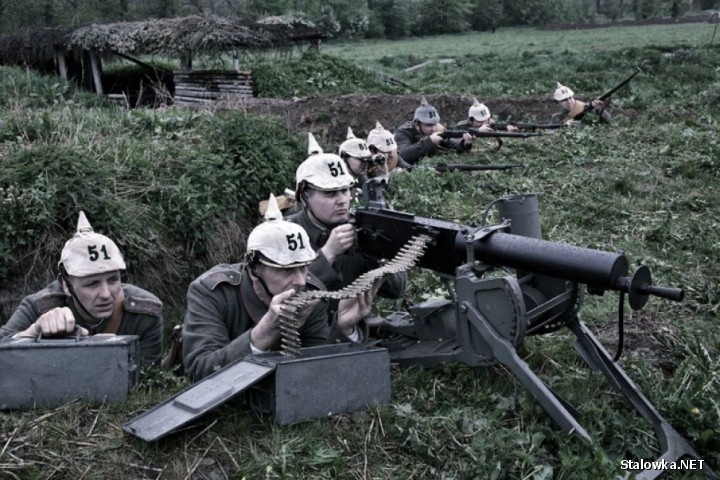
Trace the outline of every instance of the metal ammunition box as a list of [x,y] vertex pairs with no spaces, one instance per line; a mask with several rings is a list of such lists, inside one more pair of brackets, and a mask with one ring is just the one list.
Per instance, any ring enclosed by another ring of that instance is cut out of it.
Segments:
[[342,344],[321,346],[302,349],[302,354],[294,357],[283,356],[278,353],[257,354],[249,360],[260,364],[275,365],[275,374],[265,378],[250,389],[248,398],[252,408],[264,413],[271,413],[276,423],[285,425],[362,409],[370,405],[387,403],[390,399],[390,361],[388,351],[384,348],[346,343]]
[[95,404],[124,402],[129,390],[138,384],[140,377],[140,369],[138,364],[139,336],[96,335],[95,336],[58,339],[10,339],[0,341],[0,409],[28,409],[37,407],[51,408],[77,398]]

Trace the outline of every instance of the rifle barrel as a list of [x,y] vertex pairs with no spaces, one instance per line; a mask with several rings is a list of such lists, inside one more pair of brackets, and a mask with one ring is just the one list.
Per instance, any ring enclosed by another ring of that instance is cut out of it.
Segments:
[[448,130],[440,133],[440,136],[445,139],[454,138],[461,138],[466,133],[467,133],[475,137],[494,138],[527,138],[541,135],[541,133],[535,132],[509,132],[497,131],[487,132],[470,129],[471,130]]
[[432,167],[439,172],[445,172],[457,170],[462,171],[478,171],[501,170],[509,170],[515,168],[521,168],[521,165],[517,164],[480,165],[476,164],[452,164],[438,163]]

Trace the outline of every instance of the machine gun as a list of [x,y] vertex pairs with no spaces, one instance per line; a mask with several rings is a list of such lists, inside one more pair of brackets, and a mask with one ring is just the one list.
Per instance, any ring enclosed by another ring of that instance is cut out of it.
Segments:
[[[630,75],[615,86],[601,94],[597,99],[604,102],[609,98],[617,91],[627,85],[641,70],[638,66],[636,70]],[[588,102],[584,107],[584,111],[586,112],[592,109],[592,102]]]
[[[580,318],[579,312],[584,296],[583,284],[591,295],[614,290],[628,296],[631,309],[642,309],[651,295],[679,302],[685,297],[683,288],[654,286],[648,267],[641,266],[631,276],[626,255],[546,241],[541,238],[537,199],[533,194],[505,197],[496,201],[503,222],[497,225],[474,227],[386,209],[378,196],[370,202],[370,207],[355,210],[354,218],[360,251],[373,258],[388,258],[388,252],[396,252],[409,238],[422,234],[431,235],[432,242],[418,263],[419,267],[429,269],[446,278],[451,300],[423,302],[404,312],[390,315],[380,329],[383,346],[389,350],[391,361],[403,365],[419,364],[430,367],[449,361],[457,361],[477,367],[501,364],[508,368],[541,405],[563,431],[592,442],[590,435],[577,419],[578,412],[539,378],[516,352],[526,336],[552,332],[564,327],[570,328],[577,340],[574,346],[584,361],[594,370],[602,372],[612,386],[626,397],[635,410],[651,423],[662,452],[659,460],[676,461],[685,456],[700,460],[700,455],[660,414],[616,362],[621,350],[620,343],[615,360]],[[653,479],[662,474],[662,470],[644,470],[636,478]],[[483,278],[486,274],[499,269],[512,269],[513,274]],[[717,479],[717,475],[708,468],[707,477]],[[377,189],[369,191],[382,195]]]

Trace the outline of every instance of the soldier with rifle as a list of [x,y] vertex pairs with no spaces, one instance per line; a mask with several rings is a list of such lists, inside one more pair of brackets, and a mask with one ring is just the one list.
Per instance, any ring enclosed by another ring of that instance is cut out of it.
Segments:
[[611,115],[605,108],[605,102],[598,98],[592,100],[590,104],[575,99],[573,91],[568,87],[557,82],[557,87],[554,93],[553,98],[566,113],[561,123],[566,126],[570,126],[576,121],[582,120],[587,112],[591,110],[598,116],[601,122],[606,123],[610,123]]
[[601,122],[608,123],[612,117],[606,109],[607,104],[614,93],[628,84],[641,70],[638,67],[634,72],[618,84],[595,99],[589,104],[575,99],[573,90],[563,85],[558,82],[553,97],[556,102],[567,112],[561,123],[569,127],[573,122],[582,120],[589,111],[593,111],[599,118]]
[[139,335],[141,360],[144,365],[155,365],[160,362],[163,352],[162,303],[155,295],[134,285],[121,283],[121,273],[126,267],[123,257],[115,243],[109,237],[94,232],[83,211],[79,215],[76,234],[65,243],[58,266],[60,272],[57,279],[42,290],[24,298],[7,323],[0,330],[0,338],[65,337],[77,332],[82,336],[100,334]]
[[423,97],[420,105],[415,110],[413,120],[405,123],[395,131],[394,137],[398,147],[399,156],[410,165],[416,164],[424,157],[444,151],[453,151],[457,153],[464,153],[470,151],[474,140],[473,136],[466,133],[450,139],[440,135],[444,128],[440,123],[440,117],[436,109]]
[[474,97],[474,102],[468,110],[468,119],[457,123],[454,128],[456,130],[463,130],[476,129],[480,131],[489,132],[497,130],[504,130],[514,132],[519,129],[512,124],[503,124],[503,128],[498,128],[493,119],[489,109],[485,104],[481,103]]

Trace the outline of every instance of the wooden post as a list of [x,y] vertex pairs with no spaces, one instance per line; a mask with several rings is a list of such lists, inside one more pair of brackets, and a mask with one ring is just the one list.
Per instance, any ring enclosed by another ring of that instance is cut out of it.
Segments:
[[55,50],[55,55],[57,62],[59,74],[64,81],[68,81],[68,65],[67,65],[65,52],[61,50]]
[[187,71],[192,70],[192,55],[191,51],[186,51],[181,53],[180,58],[180,70],[183,71]]
[[90,61],[92,72],[96,93],[100,95],[104,95],[102,83],[102,69],[101,60],[99,56],[96,52],[92,51],[90,53]]
[[233,67],[234,71],[238,72],[239,70],[239,63],[238,52],[236,48],[233,48],[232,53],[233,63]]

